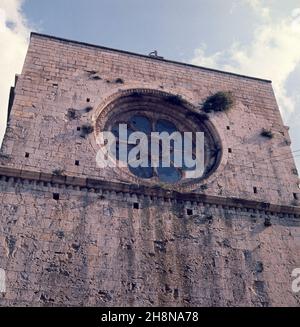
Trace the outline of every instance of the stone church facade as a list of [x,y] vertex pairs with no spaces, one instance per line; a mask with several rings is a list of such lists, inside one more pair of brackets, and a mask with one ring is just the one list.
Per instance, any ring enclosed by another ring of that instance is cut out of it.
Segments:
[[[0,267],[5,274],[6,289],[0,296],[0,306],[285,306],[300,306],[300,294],[292,290],[293,270],[300,267],[300,200],[299,179],[292,155],[288,128],[283,124],[270,81],[174,62],[158,57],[140,55],[33,33],[22,73],[17,77],[15,88],[11,90],[8,124],[0,155]],[[141,115],[148,121],[170,121],[179,128],[196,130],[200,126],[208,136],[206,170],[202,178],[191,180],[184,178],[184,172],[173,171],[171,175],[162,171],[131,171],[126,168],[99,168],[95,162],[98,149],[97,135],[118,121],[141,119]],[[206,99],[218,92],[231,92],[234,100],[229,111],[203,113],[201,108]]]

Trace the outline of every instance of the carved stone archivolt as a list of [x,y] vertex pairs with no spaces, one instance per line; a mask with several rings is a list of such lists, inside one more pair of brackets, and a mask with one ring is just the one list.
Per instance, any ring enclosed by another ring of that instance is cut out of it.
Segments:
[[201,112],[200,110],[180,96],[158,90],[146,89],[130,89],[117,92],[109,97],[99,106],[94,114],[93,119],[95,126],[95,145],[97,149],[97,138],[102,131],[109,131],[117,123],[127,123],[133,115],[138,115],[146,117],[152,123],[160,119],[171,122],[181,132],[204,132],[205,146],[205,171],[202,177],[195,179],[186,179],[183,174],[181,179],[173,183],[162,182],[156,175],[151,178],[141,178],[136,176],[130,171],[128,167],[115,167],[116,171],[122,180],[132,183],[148,185],[152,186],[156,185],[180,191],[190,191],[197,188],[213,174],[219,166],[222,158],[222,147],[220,138],[216,129],[208,116]]

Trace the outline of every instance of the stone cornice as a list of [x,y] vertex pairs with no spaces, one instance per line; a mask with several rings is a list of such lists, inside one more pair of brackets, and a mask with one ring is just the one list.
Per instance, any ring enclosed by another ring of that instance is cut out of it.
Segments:
[[181,202],[188,202],[192,204],[203,203],[203,204],[219,206],[230,209],[244,209],[263,212],[269,214],[283,214],[291,215],[298,218],[300,217],[300,206],[287,206],[239,198],[231,198],[194,193],[182,193],[157,187],[151,187],[133,184],[128,184],[120,182],[111,182],[103,180],[70,176],[58,176],[51,174],[25,170],[21,170],[9,167],[0,166],[0,177],[7,179],[12,178],[18,180],[24,180],[45,183],[49,183],[54,187],[58,186],[63,187],[75,187],[80,190],[103,190],[101,191],[129,194],[133,194],[137,196],[143,196],[162,199],[165,201],[175,200]]

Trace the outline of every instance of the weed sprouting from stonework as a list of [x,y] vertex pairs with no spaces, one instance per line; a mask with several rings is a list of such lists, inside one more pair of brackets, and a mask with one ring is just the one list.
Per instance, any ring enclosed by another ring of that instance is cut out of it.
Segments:
[[52,171],[53,175],[58,176],[62,176],[64,174],[64,170],[62,169],[55,169]]
[[100,80],[103,79],[99,76],[97,71],[93,70],[88,70],[86,71],[89,75],[89,78],[92,80]]
[[291,141],[287,139],[285,139],[284,142],[287,146],[290,146],[291,145]]
[[83,138],[86,138],[86,136],[92,133],[93,133],[94,129],[94,127],[89,124],[84,124],[86,125],[82,125],[81,128],[81,132],[80,136]]
[[68,116],[69,120],[73,120],[78,118],[78,116],[75,109],[71,108],[69,110],[68,108],[67,118]]
[[0,159],[9,159],[12,158],[8,155],[3,153],[0,153]]
[[264,226],[267,227],[271,227],[272,225],[271,218],[270,217],[266,217],[264,222]]
[[89,106],[88,106],[83,110],[87,113],[93,110],[93,107]]
[[198,116],[202,121],[206,121],[210,119],[209,118],[208,115],[204,114],[199,114]]
[[76,243],[73,243],[72,246],[73,250],[77,252],[78,252],[80,248],[80,244]]
[[205,216],[206,221],[210,224],[213,222],[213,216],[209,214]]
[[204,184],[200,186],[200,189],[203,191],[208,189],[208,185],[206,184]]
[[234,102],[234,100],[231,92],[217,92],[217,93],[207,98],[207,99],[203,105],[202,110],[208,113],[213,112],[221,112],[229,110],[232,106]]
[[274,135],[273,134],[271,130],[264,129],[262,130],[260,135],[267,138],[272,139]]
[[97,74],[97,71],[93,70],[86,70],[87,73],[91,75],[93,75]]
[[120,78],[117,78],[115,81],[116,84],[124,84],[124,80]]
[[155,249],[159,251],[160,252],[161,252],[165,253],[166,251],[166,246],[168,241],[155,240],[154,243]]
[[92,80],[101,80],[102,78],[98,75],[97,75],[90,77]]
[[292,174],[298,176],[298,170],[295,168],[292,169]]
[[184,101],[183,100],[181,96],[179,95],[169,95],[171,96],[167,96],[165,99],[167,102],[173,105],[178,105],[178,106],[183,104]]
[[9,236],[5,239],[6,241],[7,247],[8,249],[9,255],[10,257],[13,253],[15,249],[16,245],[16,238],[13,236]]
[[63,239],[65,236],[64,232],[62,231],[57,231],[56,234],[59,239]]

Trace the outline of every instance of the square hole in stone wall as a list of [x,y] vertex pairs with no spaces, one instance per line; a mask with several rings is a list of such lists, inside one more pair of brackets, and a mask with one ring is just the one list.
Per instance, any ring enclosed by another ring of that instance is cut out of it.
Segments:
[[53,193],[53,199],[57,201],[58,201],[60,197],[59,193]]
[[139,203],[133,203],[133,208],[135,209],[139,209],[140,208]]
[[257,194],[257,187],[253,187],[253,190],[254,194]]
[[30,154],[26,152],[25,154],[25,158],[29,158]]
[[232,153],[232,149],[230,148],[228,148],[228,153]]
[[76,160],[75,163],[76,166],[79,166],[80,164],[79,160]]
[[191,209],[187,209],[187,211],[186,211],[188,216],[194,215],[193,214],[193,210]]
[[298,200],[299,198],[297,193],[293,193],[293,196],[294,200]]

